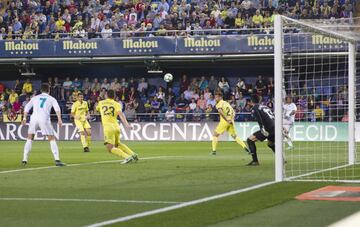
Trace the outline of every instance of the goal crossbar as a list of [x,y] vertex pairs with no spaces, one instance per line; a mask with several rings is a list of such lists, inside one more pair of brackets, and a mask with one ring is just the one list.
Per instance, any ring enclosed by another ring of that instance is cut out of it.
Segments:
[[[333,27],[337,24],[326,24],[326,26],[320,26],[322,25],[315,26],[314,23],[311,23],[307,21],[303,21],[294,19],[284,16],[278,16],[288,21],[291,21],[292,23],[301,25],[305,27],[308,27],[312,29],[316,30],[329,36],[340,38],[348,42],[350,42],[355,43],[360,41],[360,29],[357,29],[357,32],[350,36],[349,37],[349,33],[347,33],[345,34],[330,30],[331,29],[326,29],[326,27],[328,28]],[[360,28],[360,23],[359,26],[346,26],[349,28]],[[360,22],[360,18],[354,18],[354,20],[359,20]]]

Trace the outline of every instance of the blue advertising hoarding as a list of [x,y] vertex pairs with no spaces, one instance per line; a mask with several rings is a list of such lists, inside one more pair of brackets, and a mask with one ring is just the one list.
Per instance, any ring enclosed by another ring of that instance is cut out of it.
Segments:
[[[7,58],[26,57],[30,58],[53,57],[99,57],[114,56],[165,55],[214,54],[245,54],[268,53],[273,53],[274,35],[229,35],[227,36],[219,36],[167,37],[144,37],[101,39],[72,39],[50,40],[0,40],[0,58]],[[325,52],[346,51],[347,45],[344,41],[318,34],[314,35],[306,34],[286,34],[284,40],[284,46],[285,52]]]

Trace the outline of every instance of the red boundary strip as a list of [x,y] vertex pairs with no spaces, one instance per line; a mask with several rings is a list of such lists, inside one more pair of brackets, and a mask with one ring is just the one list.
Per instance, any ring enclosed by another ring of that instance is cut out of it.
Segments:
[[360,192],[360,187],[346,186],[325,186],[327,187],[320,188],[316,190],[301,194],[301,195],[295,197],[296,199],[301,200],[316,200],[335,201],[345,201],[360,202],[360,197],[321,197],[320,193],[325,192],[343,191],[350,192]]

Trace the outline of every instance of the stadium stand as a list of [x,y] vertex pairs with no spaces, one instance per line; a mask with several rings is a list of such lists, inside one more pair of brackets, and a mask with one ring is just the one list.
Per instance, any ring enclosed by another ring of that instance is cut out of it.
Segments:
[[[254,1],[247,0],[229,1],[213,1],[195,0],[167,1],[137,0],[129,1],[111,0],[107,1],[101,0],[56,0],[42,1],[30,0],[25,1],[14,0],[10,1],[1,1],[2,10],[0,14],[0,39],[39,39],[75,37],[80,38],[101,38],[143,36],[185,35],[251,33],[270,33],[274,15],[279,13],[297,19],[317,19],[348,18],[353,16],[356,1],[352,0],[318,1],[290,1],[276,0]],[[214,31],[214,29],[227,29],[227,31]],[[173,30],[182,30],[178,32],[169,32]],[[228,29],[242,29],[240,30],[230,30]]]
[[[102,79],[94,78],[90,82],[89,78],[80,79],[76,77],[72,78],[68,77],[61,82],[57,77],[51,77],[46,81],[0,81],[0,110],[5,114],[12,112],[21,114],[24,106],[32,95],[38,92],[41,83],[48,83],[51,87],[51,94],[59,101],[66,121],[69,117],[71,105],[81,91],[84,95],[84,99],[88,102],[92,114],[97,115],[96,109],[97,103],[105,98],[106,89],[114,89],[116,93],[116,100],[122,103],[125,114],[130,117],[130,121],[156,121],[160,120],[175,121],[189,121],[216,120],[213,93],[220,90],[236,111],[237,115],[236,121],[251,121],[249,99],[252,94],[258,94],[261,98],[263,104],[273,109],[274,86],[272,77],[264,78],[260,75],[256,78],[236,78],[232,77],[228,79],[224,77],[197,77],[189,78],[183,74],[181,81],[175,81],[164,86],[158,86],[163,83],[162,78],[121,78]],[[345,111],[342,107],[347,95],[345,85],[321,90],[320,85],[313,83],[304,83],[294,90],[300,94],[295,94],[298,100],[294,100],[298,107],[297,120],[316,121],[346,121],[347,117]],[[307,99],[300,95],[306,93],[306,89],[315,89],[317,95]],[[335,115],[338,119],[330,119]],[[99,120],[97,117],[92,120]],[[335,89],[330,91],[327,89]]]
[[[320,19],[351,18],[355,8],[360,6],[354,0],[289,1],[275,0],[253,1],[248,0],[228,1],[183,0],[179,1],[124,0],[48,0],[29,0],[25,1],[15,0],[10,1],[2,0],[0,4],[0,39],[41,39],[74,37],[79,38],[107,38],[142,36],[190,35],[270,33],[274,15],[278,13],[297,19]],[[273,78],[243,78],[244,80],[232,77],[208,77],[186,78],[166,85],[161,78],[101,78],[97,79],[75,78],[49,78],[48,83],[52,86],[51,94],[61,101],[63,114],[68,114],[71,105],[79,92],[83,92],[93,114],[98,101],[104,98],[105,91],[111,88],[117,91],[117,100],[124,102],[124,111],[135,121],[149,118],[155,121],[159,119],[174,120],[211,120],[215,111],[211,96],[215,90],[221,90],[237,112],[237,120],[245,121],[250,119],[250,109],[247,104],[247,100],[251,94],[256,93],[260,95],[264,104],[273,108]],[[308,99],[301,98],[297,101],[299,112],[296,119],[311,119],[312,121],[329,120],[332,111],[337,111],[336,115],[346,119],[346,113],[336,105],[343,102],[346,88],[339,86],[336,91],[320,89],[317,84],[298,84],[302,89],[295,90],[315,89],[319,95]],[[29,97],[37,91],[43,81],[3,81],[0,85],[0,108],[3,113],[11,111],[20,114]],[[328,96],[337,93],[337,97]]]

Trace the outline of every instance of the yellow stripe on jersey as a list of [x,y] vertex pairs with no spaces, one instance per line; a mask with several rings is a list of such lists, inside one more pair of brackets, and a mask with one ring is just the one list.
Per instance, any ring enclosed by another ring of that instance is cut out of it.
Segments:
[[222,120],[232,120],[235,116],[235,112],[234,110],[229,103],[223,100],[221,100],[216,104],[216,108],[217,110],[221,109],[226,117],[228,119],[223,119],[221,115],[220,115]]
[[102,124],[118,124],[117,119],[118,113],[122,111],[121,109],[121,105],[119,103],[112,99],[105,99],[107,100],[100,101],[97,106],[96,109],[101,115]]
[[82,103],[79,101],[75,101],[77,102],[73,103],[71,110],[71,114],[72,112],[75,116],[79,116],[81,118],[78,120],[82,121],[86,120],[86,116],[89,111],[88,104],[86,101],[83,101]]

